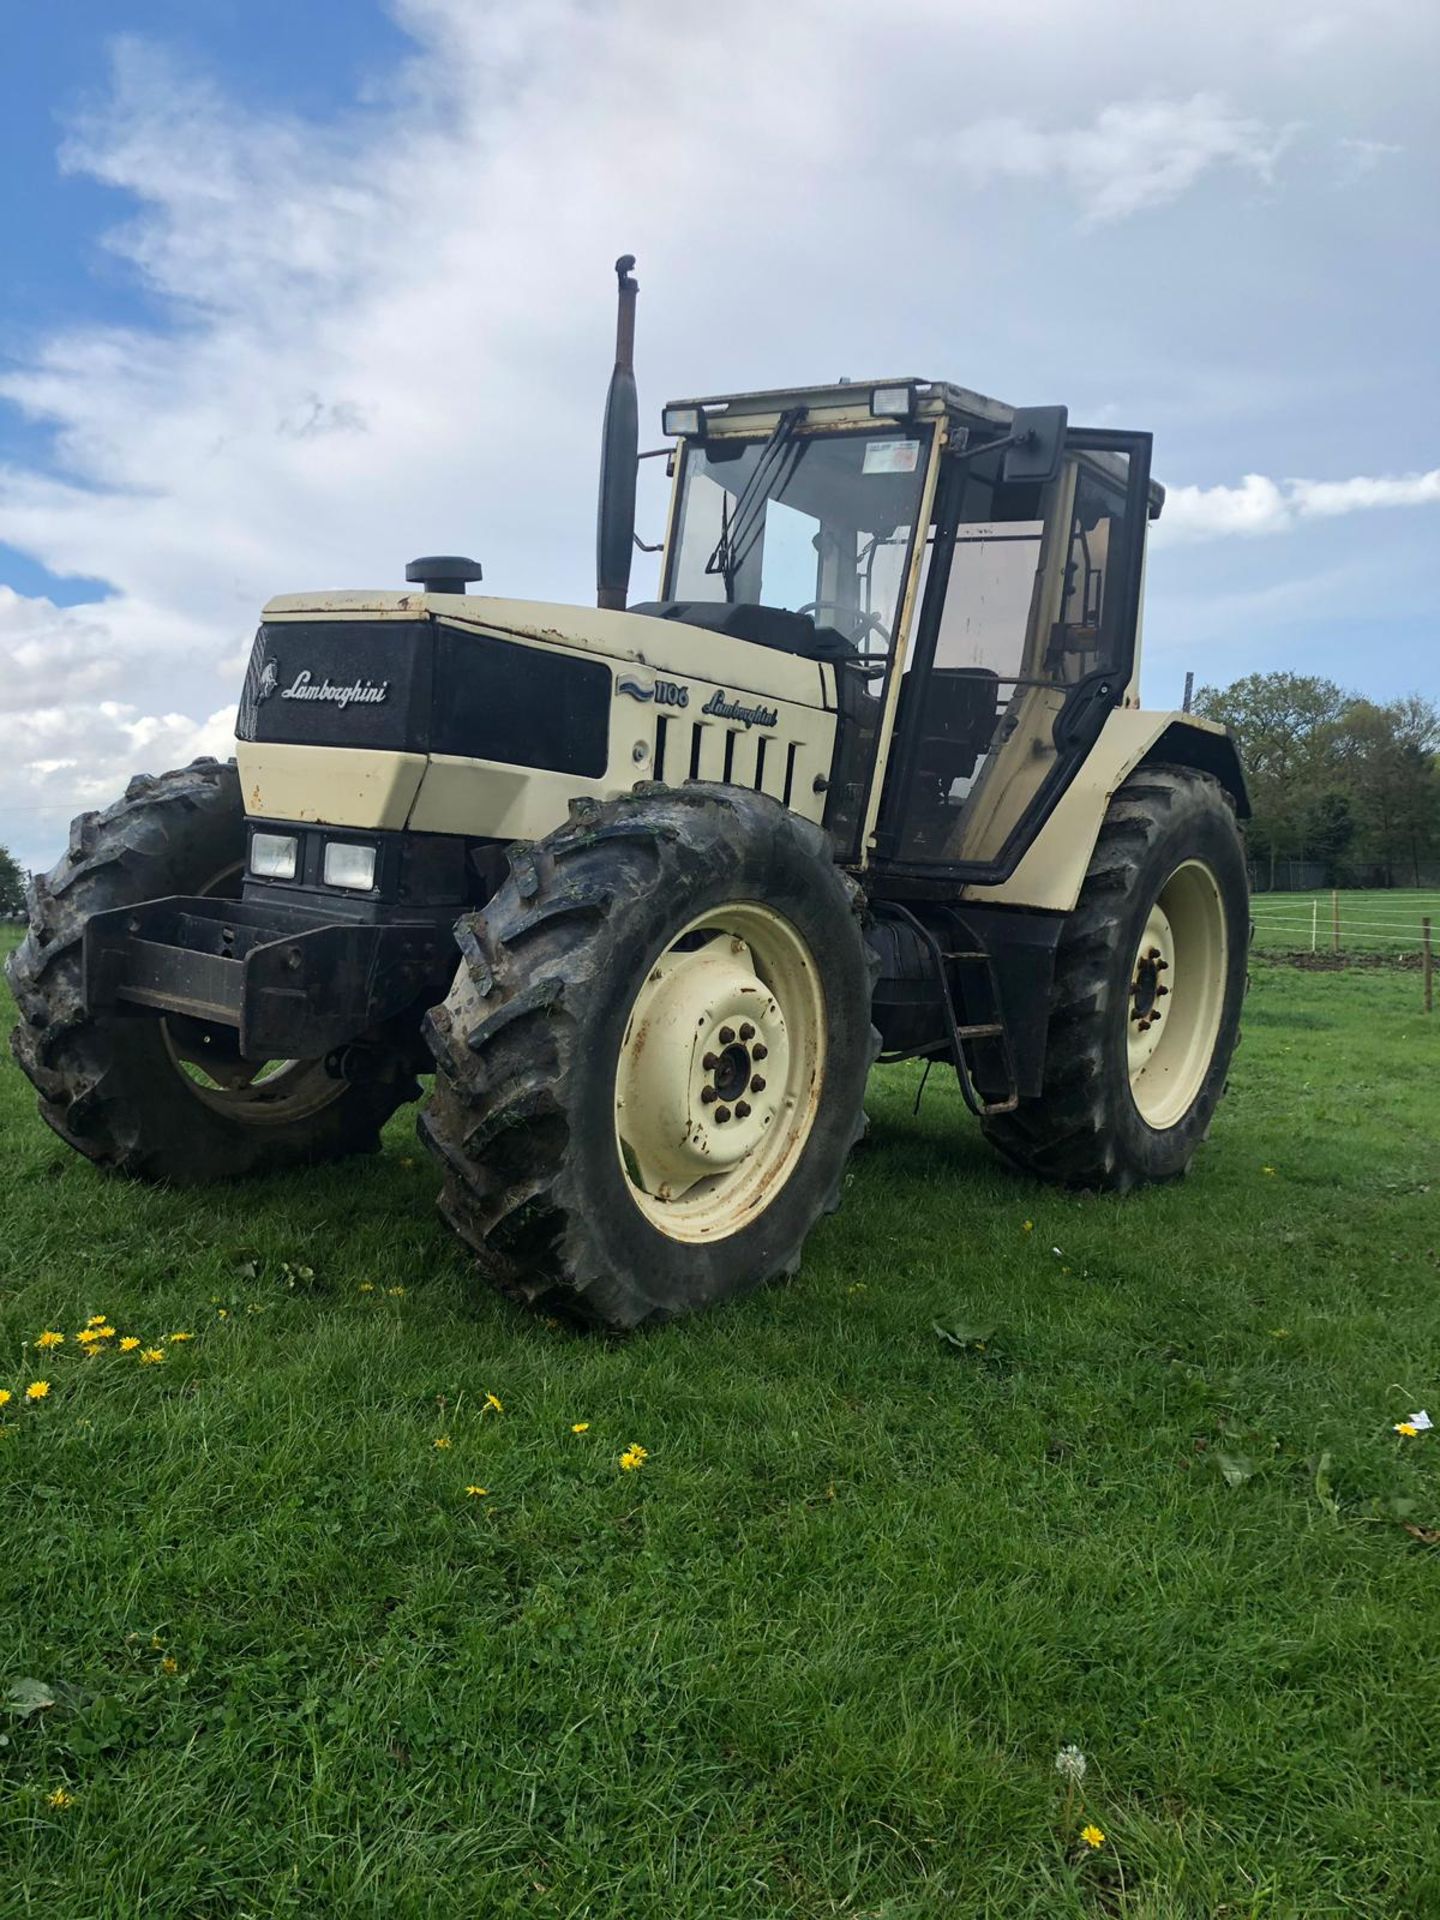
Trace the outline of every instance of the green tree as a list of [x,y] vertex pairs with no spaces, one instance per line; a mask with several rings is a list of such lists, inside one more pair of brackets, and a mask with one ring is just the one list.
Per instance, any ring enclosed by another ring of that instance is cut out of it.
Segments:
[[23,913],[25,905],[25,876],[7,848],[0,844],[0,917],[13,917]]
[[1254,810],[1249,839],[1255,858],[1268,863],[1273,886],[1277,859],[1306,855],[1306,834],[1322,795],[1334,788],[1340,762],[1338,732],[1348,699],[1344,690],[1326,678],[1286,673],[1251,674],[1222,689],[1202,687],[1195,700],[1196,711],[1229,726],[1238,737]]
[[1335,682],[1320,677],[1280,673],[1249,675],[1225,688],[1202,688],[1196,710],[1229,726],[1237,735],[1250,786],[1254,816],[1247,831],[1253,859],[1269,867],[1272,886],[1278,860],[1296,858],[1320,861],[1333,885],[1361,870],[1377,869],[1385,884],[1421,884],[1423,865],[1440,859],[1440,708],[1417,694],[1383,704],[1343,690]]

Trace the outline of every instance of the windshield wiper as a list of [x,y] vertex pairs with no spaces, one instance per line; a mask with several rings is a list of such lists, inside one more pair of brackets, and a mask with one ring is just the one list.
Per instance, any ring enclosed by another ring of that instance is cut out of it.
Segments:
[[727,599],[733,597],[735,574],[747,556],[762,523],[763,504],[771,497],[772,485],[788,480],[787,463],[796,428],[806,412],[802,407],[783,412],[759,454],[751,475],[736,501],[733,515],[722,508],[722,526],[720,537],[705,564],[706,575],[721,574],[725,577]]

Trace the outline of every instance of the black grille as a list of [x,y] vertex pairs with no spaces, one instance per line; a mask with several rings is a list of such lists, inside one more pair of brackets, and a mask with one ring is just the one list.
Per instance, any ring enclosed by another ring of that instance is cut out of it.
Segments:
[[591,777],[603,776],[607,766],[611,673],[603,662],[520,646],[510,641],[422,619],[264,624],[257,635],[240,706],[237,733],[241,740],[429,752],[491,760]]

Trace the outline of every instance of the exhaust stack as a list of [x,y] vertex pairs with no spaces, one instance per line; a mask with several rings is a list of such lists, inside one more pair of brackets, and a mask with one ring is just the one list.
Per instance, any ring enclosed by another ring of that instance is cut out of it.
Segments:
[[626,607],[634,539],[636,480],[638,456],[638,412],[633,360],[637,283],[631,275],[636,259],[627,253],[615,262],[618,284],[616,355],[606,402],[598,505],[596,563],[597,607],[622,611]]

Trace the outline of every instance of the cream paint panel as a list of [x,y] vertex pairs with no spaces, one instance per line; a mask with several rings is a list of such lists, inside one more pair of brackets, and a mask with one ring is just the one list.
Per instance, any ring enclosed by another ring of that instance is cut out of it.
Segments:
[[372,829],[403,829],[426,768],[424,754],[364,749],[239,741],[237,745],[237,764],[247,816]]
[[1112,712],[1085,762],[1009,880],[993,886],[966,886],[961,897],[980,903],[1023,906],[1066,913],[1075,907],[1108,803],[1119,786],[1168,727],[1175,723],[1222,735],[1224,728],[1178,712],[1143,712],[1119,709]]
[[637,614],[555,604],[511,601],[482,597],[360,592],[286,597],[269,602],[263,615],[267,621],[384,617],[413,618],[428,612],[458,626],[602,656],[621,666],[636,665],[683,680],[699,676],[731,693],[757,693],[773,704],[777,699],[812,706],[823,704],[824,682],[819,663],[731,637]]
[[720,724],[712,723],[702,725],[698,774],[701,779],[715,781],[723,779],[727,728]]

